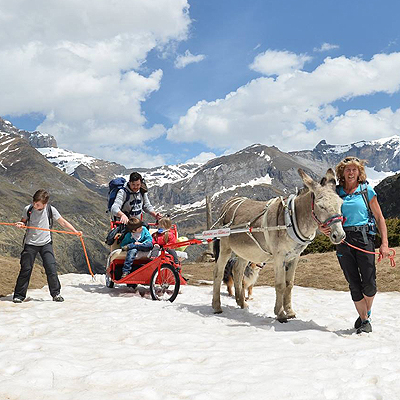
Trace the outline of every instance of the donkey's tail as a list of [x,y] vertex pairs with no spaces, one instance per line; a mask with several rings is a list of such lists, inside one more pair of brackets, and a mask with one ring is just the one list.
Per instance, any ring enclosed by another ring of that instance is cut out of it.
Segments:
[[215,262],[217,262],[219,256],[220,250],[220,240],[219,238],[215,238],[213,241],[213,251]]

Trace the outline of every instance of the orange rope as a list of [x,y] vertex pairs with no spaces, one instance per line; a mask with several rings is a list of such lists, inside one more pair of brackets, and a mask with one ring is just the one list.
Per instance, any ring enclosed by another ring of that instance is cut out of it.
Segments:
[[20,227],[15,223],[6,223],[0,222],[0,225],[11,226],[28,229],[32,229],[50,232],[60,233],[74,235],[79,236],[85,256],[88,268],[89,271],[92,277],[94,277],[89,260],[86,249],[83,239],[83,236],[81,232],[76,232],[66,231],[51,229],[42,228],[27,226],[20,226]]
[[[354,249],[359,250],[365,253],[377,255],[381,256],[379,252],[373,252],[362,249],[351,244],[344,240],[342,242],[346,244],[350,247]],[[395,262],[394,258],[396,254],[395,250],[393,248],[389,248],[390,252],[391,250],[393,254],[388,256],[390,260],[391,267],[395,267]],[[381,257],[379,257],[377,262],[381,261]]]

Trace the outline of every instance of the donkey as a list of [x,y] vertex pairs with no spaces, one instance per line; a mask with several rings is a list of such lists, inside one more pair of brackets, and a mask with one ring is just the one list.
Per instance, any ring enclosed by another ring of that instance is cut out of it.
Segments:
[[339,244],[345,237],[345,233],[342,227],[343,218],[341,214],[342,201],[336,192],[336,182],[333,170],[329,169],[320,183],[316,182],[300,168],[298,172],[303,181],[305,186],[298,195],[292,195],[286,200],[281,197],[271,199],[267,202],[251,200],[246,198],[234,197],[227,201],[222,208],[219,220],[225,226],[237,231],[243,226],[242,233],[232,233],[228,236],[222,237],[216,242],[219,252],[214,271],[213,294],[212,306],[215,313],[221,313],[220,288],[225,266],[233,250],[238,257],[238,261],[235,265],[234,274],[235,295],[237,304],[242,308],[247,308],[242,282],[244,270],[249,260],[258,263],[264,262],[272,257],[274,266],[276,298],[274,312],[279,322],[285,322],[291,318],[295,318],[295,313],[292,308],[291,296],[294,280],[295,270],[301,253],[314,238],[319,225],[331,227],[330,239],[333,244]]

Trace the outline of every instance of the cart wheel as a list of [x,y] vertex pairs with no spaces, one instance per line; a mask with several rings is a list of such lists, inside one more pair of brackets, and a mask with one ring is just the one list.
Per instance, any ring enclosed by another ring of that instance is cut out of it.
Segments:
[[114,283],[108,275],[106,273],[105,277],[106,287],[111,288],[115,287],[114,286]]
[[168,264],[162,264],[159,271],[158,267],[153,272],[150,283],[150,289],[151,295],[153,300],[160,300],[173,302],[177,296],[180,288],[180,282],[179,275],[175,268]]

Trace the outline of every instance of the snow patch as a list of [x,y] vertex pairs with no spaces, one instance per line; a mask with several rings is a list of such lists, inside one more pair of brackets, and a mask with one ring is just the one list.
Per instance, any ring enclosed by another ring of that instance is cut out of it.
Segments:
[[387,172],[381,171],[379,172],[374,169],[369,167],[365,167],[365,170],[367,175],[367,179],[370,185],[373,187],[377,186],[381,181],[388,177],[396,174],[400,172],[400,171],[392,172],[393,171]]
[[[297,317],[284,325],[274,319],[275,288],[266,286],[255,286],[248,310],[238,308],[234,298],[228,297],[224,288],[221,297],[223,314],[215,316],[211,307],[212,290],[210,286],[181,286],[180,293],[173,303],[151,300],[148,287],[142,286],[137,291],[118,284],[112,289],[106,289],[104,275],[97,275],[95,281],[86,274],[61,274],[63,303],[53,303],[47,288],[27,290],[30,301],[14,305],[11,294],[1,300],[0,399],[42,400],[178,399],[209,400],[232,399],[338,399],[343,400],[366,399],[398,399],[400,391],[399,369],[400,349],[400,322],[398,315],[400,296],[399,292],[377,293],[373,309],[373,333],[356,335],[353,326],[357,315],[348,292],[333,291],[294,286],[293,291],[293,304]],[[249,368],[243,363],[249,359]]]
[[257,185],[267,184],[270,185],[272,184],[272,179],[268,174],[267,176],[258,178],[255,178],[246,183],[242,183],[238,185],[234,185],[228,188],[222,187],[223,188],[219,191],[213,194],[211,200],[214,200],[222,194],[227,192],[236,190],[237,188],[249,186],[253,187]]
[[79,165],[84,165],[88,167],[94,162],[96,161],[96,158],[82,154],[58,148],[49,147],[47,148],[37,148],[36,150],[40,152],[48,161],[52,163],[61,170],[71,175]]

